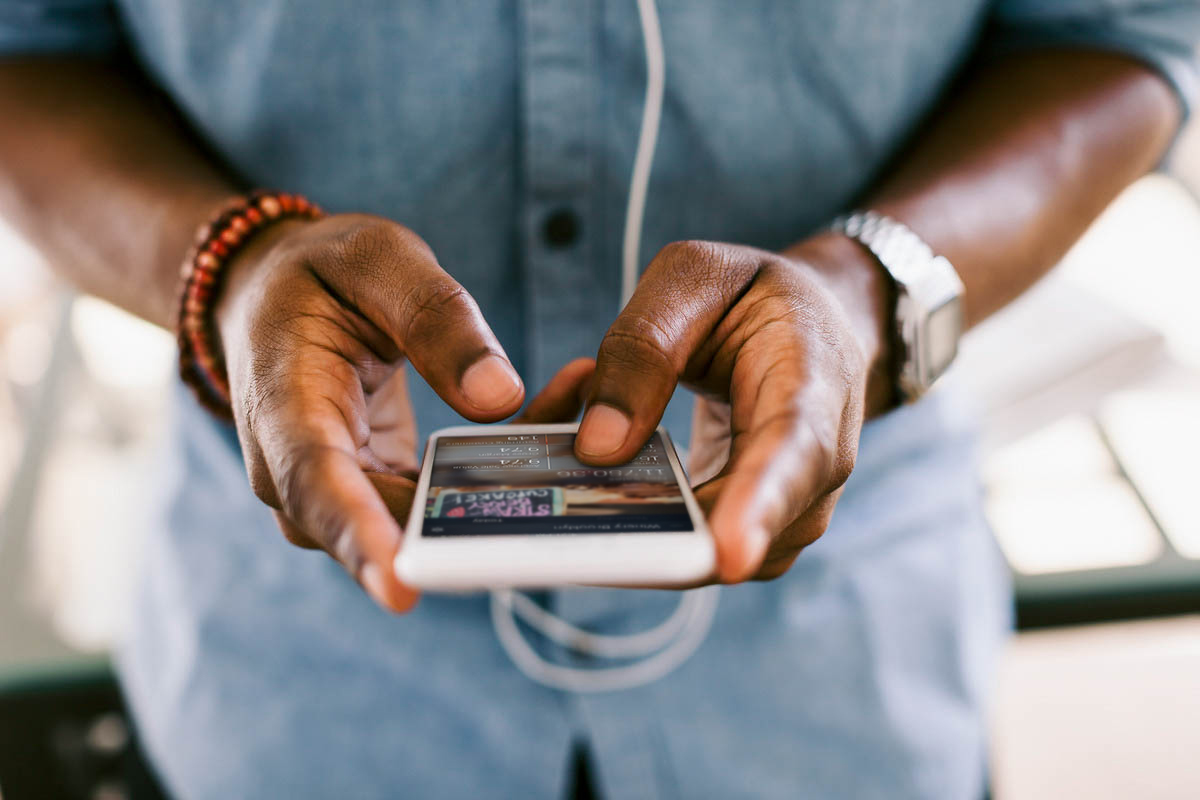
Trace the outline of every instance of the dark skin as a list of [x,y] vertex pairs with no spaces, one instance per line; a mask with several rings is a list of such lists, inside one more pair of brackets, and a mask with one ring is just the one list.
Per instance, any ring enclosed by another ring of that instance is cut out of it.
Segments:
[[[631,458],[652,430],[677,382],[699,390],[692,467],[717,545],[719,582],[776,577],[824,531],[854,460],[862,423],[890,408],[889,281],[864,248],[840,236],[821,233],[777,254],[719,242],[678,242],[664,248],[646,269],[633,298],[599,346],[598,357],[569,363],[530,404],[524,421],[569,420],[586,404],[577,450],[583,460],[602,466]],[[418,235],[394,221],[344,213],[316,223],[280,223],[257,237],[229,266],[229,283],[216,308],[219,334],[230,373],[234,412],[251,484],[295,545],[323,548],[340,561],[382,606],[401,612],[417,600],[390,570],[411,496],[415,432],[399,365],[407,358],[448,404],[473,422],[504,420],[523,405],[524,388],[469,294],[450,277]],[[949,96],[863,204],[904,221],[955,264],[965,283],[968,324],[974,324],[1018,295],[1051,267],[1118,192],[1157,163],[1178,122],[1179,106],[1166,84],[1146,67],[1118,56],[1082,51],[1017,55],[977,72]],[[163,326],[172,323],[179,262],[199,225],[237,186],[169,114],[154,104],[137,76],[114,66],[69,59],[20,59],[0,63],[0,210],[26,233],[74,283]]]

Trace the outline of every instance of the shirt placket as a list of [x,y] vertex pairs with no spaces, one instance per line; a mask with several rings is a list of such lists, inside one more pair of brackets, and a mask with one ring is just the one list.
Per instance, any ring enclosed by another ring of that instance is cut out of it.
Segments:
[[592,183],[595,148],[592,137],[596,126],[594,103],[597,75],[597,0],[564,3],[559,0],[522,0],[521,64],[522,182],[524,208],[521,215],[525,287],[527,302],[526,351],[529,355],[526,378],[528,388],[535,392],[570,358],[593,354],[599,343],[586,341],[597,324],[597,306],[608,306],[596,296],[602,290],[592,272],[591,245],[598,234]]

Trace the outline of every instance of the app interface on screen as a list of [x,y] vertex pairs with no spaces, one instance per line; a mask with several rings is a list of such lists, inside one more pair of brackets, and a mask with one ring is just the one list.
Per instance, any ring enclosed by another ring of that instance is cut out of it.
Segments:
[[680,531],[694,530],[660,436],[657,431],[638,455],[626,465],[601,468],[584,465],[573,457],[575,433],[440,437],[435,450],[423,532],[427,536],[518,534],[569,534]]

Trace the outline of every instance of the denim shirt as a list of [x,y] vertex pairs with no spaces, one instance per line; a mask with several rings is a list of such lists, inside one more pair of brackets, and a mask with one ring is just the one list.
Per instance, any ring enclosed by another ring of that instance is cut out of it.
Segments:
[[[1008,618],[1005,572],[982,518],[970,451],[971,423],[950,391],[867,425],[858,461],[830,529],[781,580],[726,589],[710,638],[687,664],[653,686],[605,695],[569,696],[529,682],[508,662],[492,635],[483,597],[427,597],[412,615],[396,619],[376,610],[334,563],[288,547],[247,487],[235,437],[180,393],[172,457],[177,484],[160,532],[148,545],[142,600],[120,665],[149,752],[173,792],[183,797],[556,797],[573,742],[587,742],[602,791],[610,797],[973,797],[984,789],[986,685]],[[572,358],[593,354],[619,306],[621,230],[646,80],[636,0],[473,0],[455,3],[372,0],[0,0],[0,53],[100,53],[127,48],[211,146],[250,183],[304,193],[328,209],[380,213],[414,228],[476,300],[531,391]],[[1161,71],[1185,103],[1194,90],[1198,3],[1139,0],[659,0],[666,59],[666,95],[649,189],[640,263],[673,239],[701,238],[781,249],[852,204],[930,111],[967,59],[1044,46],[1093,47],[1124,53]],[[552,593],[545,602],[570,621],[610,631],[644,628],[670,611],[666,593],[575,590]],[[410,384],[422,432],[460,421],[418,378]],[[666,419],[678,439],[687,440],[688,398],[677,397]],[[549,658],[571,659],[547,644]]]

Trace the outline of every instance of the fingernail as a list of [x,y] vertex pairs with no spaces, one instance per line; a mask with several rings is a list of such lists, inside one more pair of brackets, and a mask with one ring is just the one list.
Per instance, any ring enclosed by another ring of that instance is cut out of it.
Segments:
[[469,402],[481,411],[492,411],[511,405],[521,392],[521,382],[507,361],[496,355],[488,355],[471,365],[462,376],[461,389]]
[[366,591],[377,604],[386,609],[391,608],[386,589],[382,572],[377,564],[367,563],[362,568],[360,574],[360,581]]
[[631,427],[631,421],[627,415],[613,406],[600,403],[592,406],[585,415],[578,434],[579,449],[582,454],[594,457],[602,457],[612,454],[620,448],[627,437]]

